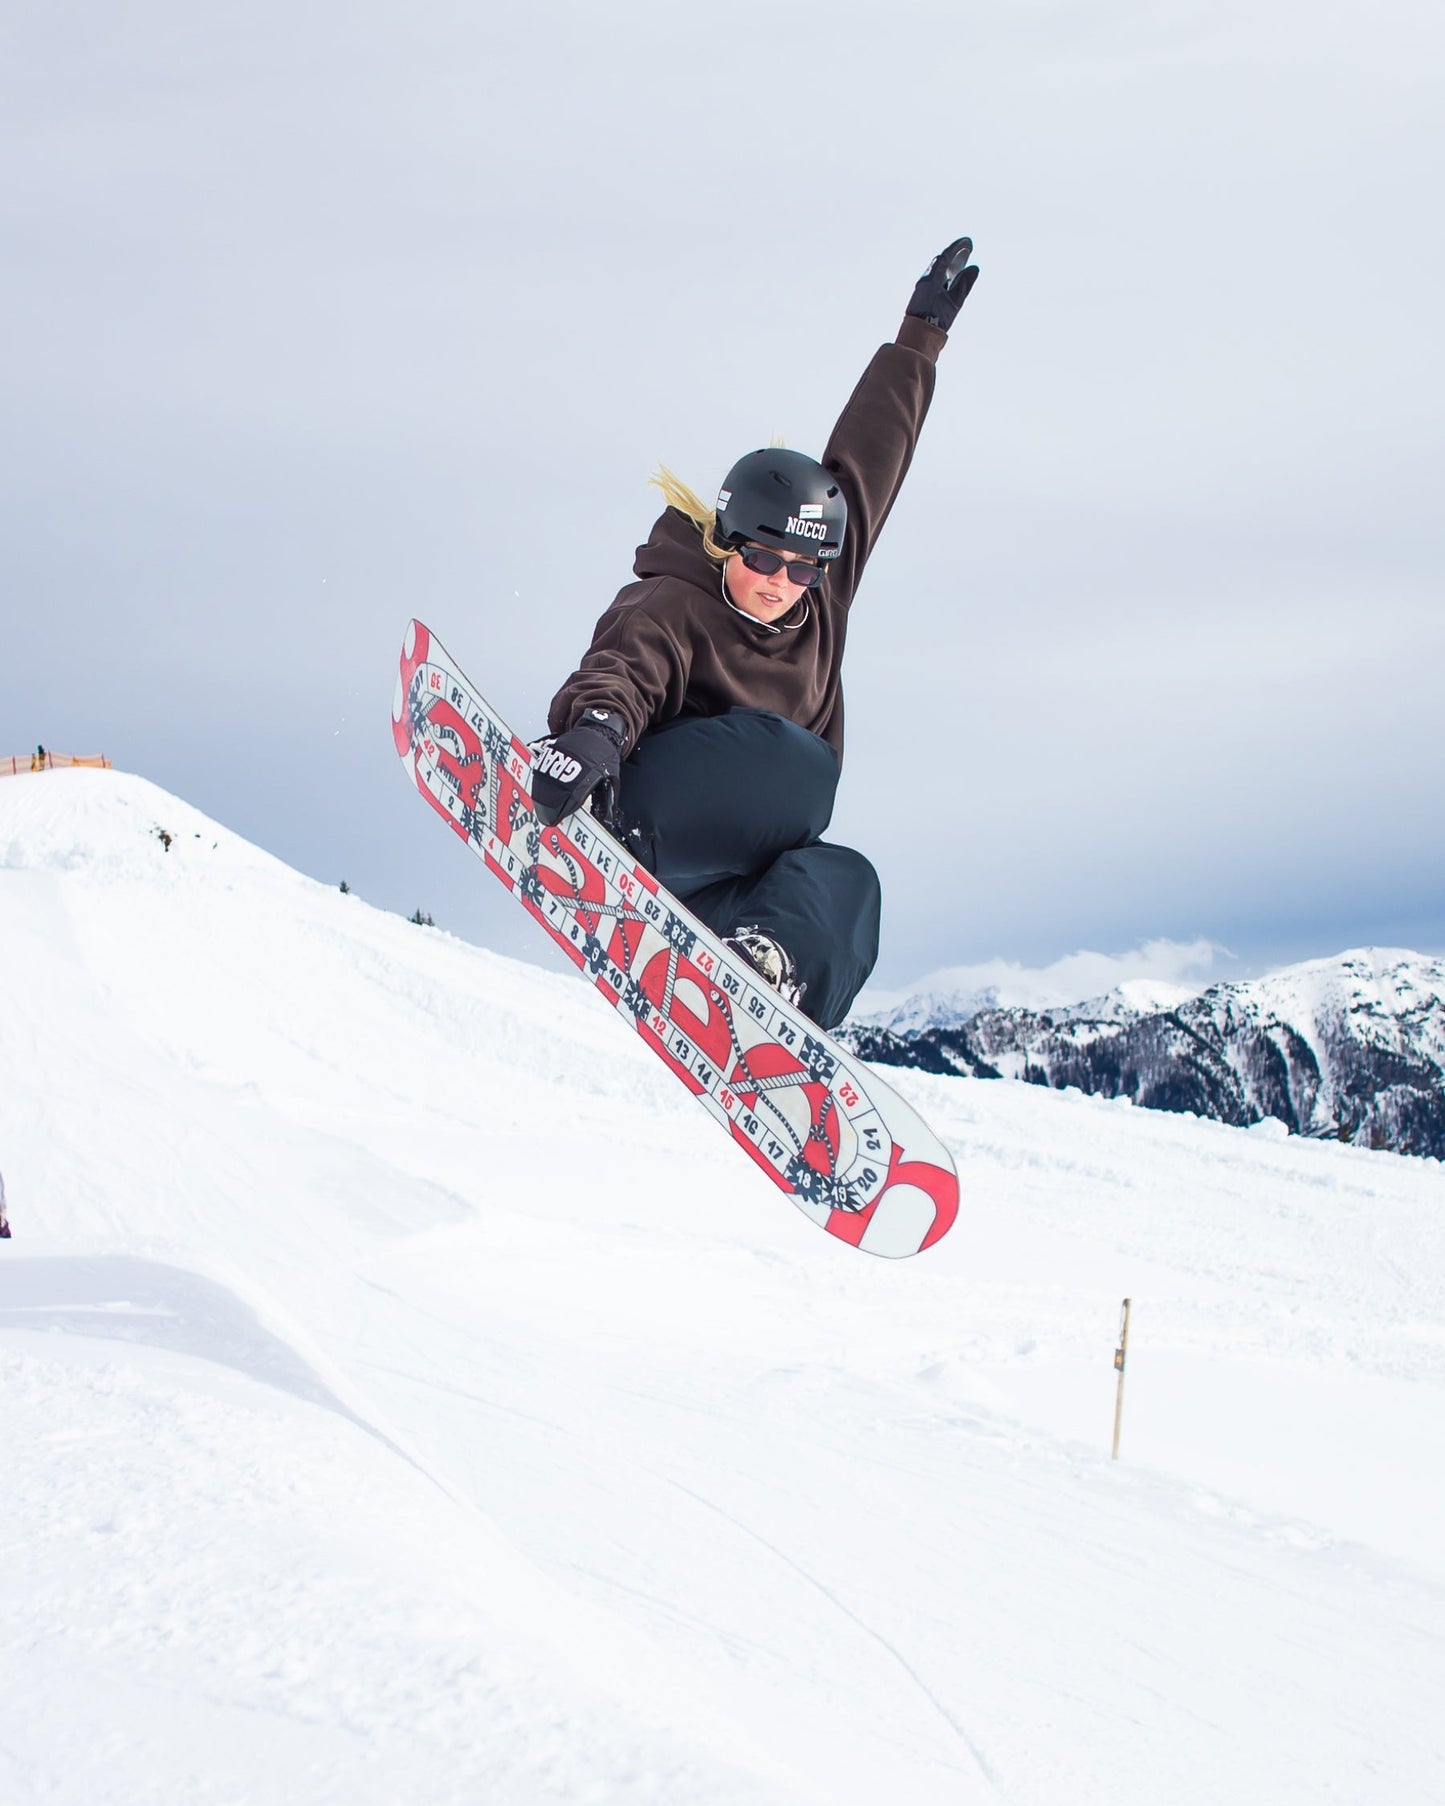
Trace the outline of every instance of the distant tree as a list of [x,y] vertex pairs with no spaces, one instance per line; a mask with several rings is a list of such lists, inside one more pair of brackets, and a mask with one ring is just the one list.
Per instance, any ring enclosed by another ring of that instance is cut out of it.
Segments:
[[407,919],[415,925],[434,926],[433,918],[418,907],[414,914]]
[[341,894],[345,895],[351,893],[351,888],[348,882],[343,878],[340,882],[339,888]]

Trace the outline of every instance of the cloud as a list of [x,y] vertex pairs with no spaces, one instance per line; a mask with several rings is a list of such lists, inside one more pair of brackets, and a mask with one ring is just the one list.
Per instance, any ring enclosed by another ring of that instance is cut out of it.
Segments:
[[1102,997],[1121,989],[1134,1007],[1171,1005],[1204,989],[1213,979],[1216,962],[1231,955],[1219,944],[1203,938],[1185,942],[1155,938],[1119,955],[1081,949],[1038,968],[1002,958],[935,971],[904,991],[864,990],[853,1014],[901,1030],[929,1022],[964,1021],[982,1009],[998,1007],[1054,1008]]
[[[0,527],[9,609],[0,685],[8,742],[103,750],[319,876],[532,960],[552,954],[511,898],[432,837],[394,763],[388,711],[402,625],[420,613],[521,733],[536,731],[654,517],[646,475],[661,456],[702,491],[770,431],[818,451],[873,348],[892,333],[923,261],[959,231],[974,235],[983,276],[943,355],[927,431],[848,624],[848,759],[831,837],[864,851],[884,883],[886,983],[993,950],[1042,964],[1066,947],[1139,947],[1153,934],[1211,935],[1257,966],[1371,941],[1445,948],[1445,842],[1428,832],[1445,779],[1435,675],[1445,662],[1445,614],[1438,608],[1442,241],[1428,230],[1445,135],[1436,89],[1445,15],[1411,0],[1311,9],[1291,0],[1101,7],[838,0],[822,33],[813,10],[744,0],[727,14],[733,41],[766,43],[769,82],[740,80],[709,9],[560,1],[546,9],[257,0],[231,22],[175,0],[92,13],[79,48],[65,8],[9,8],[0,78],[4,232],[6,342],[24,350],[0,368]],[[816,169],[779,160],[778,91],[852,96],[853,116]],[[794,269],[788,242],[819,245]]]

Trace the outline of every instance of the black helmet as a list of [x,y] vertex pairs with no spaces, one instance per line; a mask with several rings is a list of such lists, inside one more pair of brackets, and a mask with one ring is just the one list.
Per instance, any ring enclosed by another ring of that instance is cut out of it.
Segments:
[[840,555],[847,519],[847,505],[837,482],[820,463],[800,452],[775,447],[751,452],[737,461],[727,475],[717,498],[718,538],[729,547],[749,541],[802,554],[826,563]]

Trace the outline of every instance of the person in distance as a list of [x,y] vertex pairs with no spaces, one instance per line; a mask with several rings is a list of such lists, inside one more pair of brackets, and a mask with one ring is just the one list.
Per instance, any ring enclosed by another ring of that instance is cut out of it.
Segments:
[[881,899],[877,874],[861,852],[821,840],[831,816],[843,751],[842,662],[850,609],[864,570],[908,470],[933,393],[936,360],[978,274],[966,236],[939,253],[916,284],[897,338],[877,351],[854,389],[819,459],[779,447],[748,452],[731,467],[711,508],[664,467],[652,480],[668,504],[635,558],[634,575],[597,622],[590,647],[550,704],[549,736],[535,746],[533,796],[538,822],[549,826],[588,803],[668,889],[824,1029],[841,1022],[877,960]]

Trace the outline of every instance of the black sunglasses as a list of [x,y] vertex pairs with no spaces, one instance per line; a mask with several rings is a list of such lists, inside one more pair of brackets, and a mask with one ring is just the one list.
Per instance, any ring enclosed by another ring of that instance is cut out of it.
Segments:
[[783,572],[792,583],[800,587],[811,588],[821,583],[825,573],[819,564],[803,560],[790,562],[777,553],[762,547],[747,545],[738,548],[739,555],[746,568],[758,575],[771,576]]

